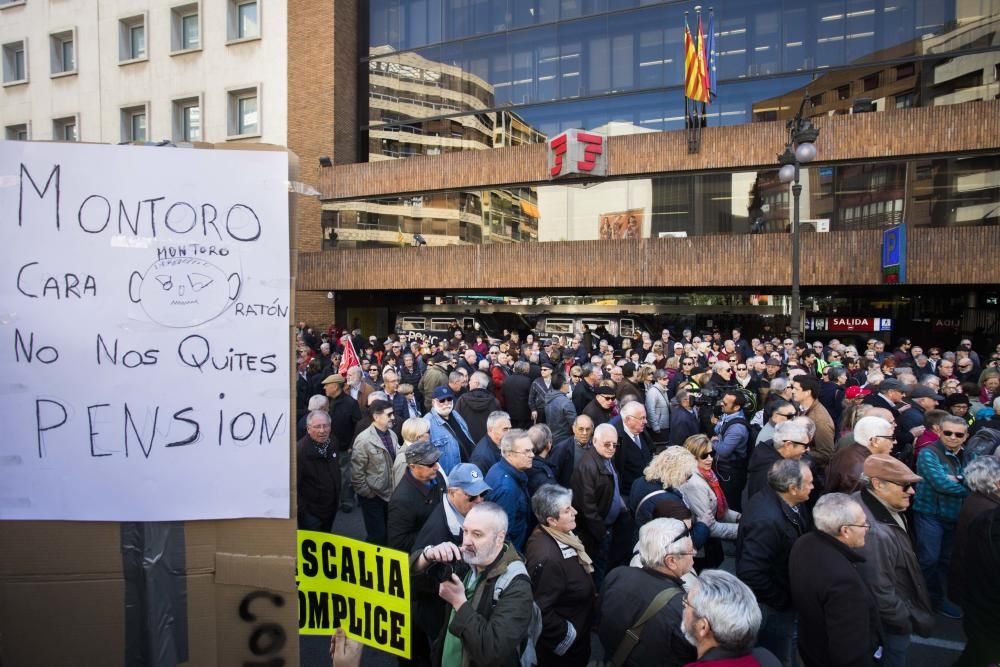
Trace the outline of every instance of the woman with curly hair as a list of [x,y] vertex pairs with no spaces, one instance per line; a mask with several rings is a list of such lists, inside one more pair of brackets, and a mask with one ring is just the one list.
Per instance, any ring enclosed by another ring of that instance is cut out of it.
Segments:
[[696,472],[697,462],[694,456],[684,448],[676,447],[668,447],[653,458],[643,471],[643,477],[635,480],[630,490],[628,504],[635,518],[637,528],[651,520],[656,501],[665,499],[672,496],[677,499],[684,500],[679,488]]

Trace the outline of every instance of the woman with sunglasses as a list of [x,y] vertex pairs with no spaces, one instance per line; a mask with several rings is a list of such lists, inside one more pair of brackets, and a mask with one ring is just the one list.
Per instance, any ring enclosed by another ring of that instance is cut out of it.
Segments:
[[714,450],[708,437],[699,433],[686,439],[682,445],[698,460],[696,472],[679,488],[683,497],[696,519],[708,527],[710,537],[695,559],[695,570],[699,572],[707,568],[716,568],[724,559],[722,540],[734,541],[737,536],[740,513],[729,508],[719,481],[713,470]]

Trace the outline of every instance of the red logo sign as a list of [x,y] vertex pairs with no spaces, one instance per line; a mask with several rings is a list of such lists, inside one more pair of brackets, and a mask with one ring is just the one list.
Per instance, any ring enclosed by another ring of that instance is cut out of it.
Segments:
[[577,166],[581,171],[590,172],[596,167],[597,159],[603,152],[603,137],[595,134],[580,132],[577,136],[578,141],[588,144],[584,148],[584,159],[578,162]]
[[548,141],[548,163],[550,178],[574,174],[598,176],[607,176],[607,154],[605,148],[605,135],[575,129],[564,132]]

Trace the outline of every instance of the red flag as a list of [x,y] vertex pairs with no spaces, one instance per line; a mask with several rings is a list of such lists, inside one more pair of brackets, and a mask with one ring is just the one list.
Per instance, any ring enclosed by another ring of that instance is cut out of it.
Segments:
[[360,367],[360,361],[355,351],[351,337],[348,333],[342,340],[344,350],[338,372],[341,375],[346,377],[348,369],[355,367]]

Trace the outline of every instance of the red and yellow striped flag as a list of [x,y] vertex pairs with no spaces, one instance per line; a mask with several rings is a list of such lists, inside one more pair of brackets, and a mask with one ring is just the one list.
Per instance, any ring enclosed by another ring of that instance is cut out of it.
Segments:
[[684,38],[685,50],[685,96],[693,100],[703,102],[709,102],[708,82],[707,59],[705,53],[705,43],[700,14],[699,16],[697,44],[685,19],[685,34]]

